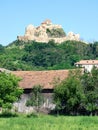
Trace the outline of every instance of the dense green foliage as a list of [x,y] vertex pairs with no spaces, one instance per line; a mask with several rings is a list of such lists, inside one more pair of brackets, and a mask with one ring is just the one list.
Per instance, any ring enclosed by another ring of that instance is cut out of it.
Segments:
[[54,95],[54,100],[56,104],[56,107],[57,111],[60,111],[66,114],[70,114],[74,115],[78,113],[79,109],[81,108],[83,104],[83,100],[85,97],[82,87],[81,80],[80,81],[81,71],[79,70],[72,70],[74,71],[70,71],[68,78],[64,80],[56,85],[55,84]]
[[85,105],[85,109],[93,114],[97,112],[95,111],[98,111],[98,68],[95,67],[93,68],[91,73],[85,73],[82,77],[82,82],[84,93],[86,97]]
[[41,91],[42,93],[42,86],[38,85],[35,86],[33,86],[32,91],[30,97],[31,98],[27,100],[26,105],[29,106],[35,106],[37,109],[38,112],[41,105],[42,105],[43,97]]
[[63,37],[67,36],[66,35],[63,29],[61,28],[55,28],[51,29],[47,29],[46,31],[48,35],[48,37],[51,37],[56,38],[57,36],[57,38],[61,37],[59,38]]
[[47,115],[49,116],[43,115],[45,116],[39,116],[38,118],[31,116],[33,117],[29,118],[25,116],[10,118],[0,118],[0,130],[97,130],[98,128],[98,118],[97,116],[91,117],[93,116],[86,117],[88,116],[79,116],[81,117],[77,116],[78,117],[70,116],[72,117],[68,116],[57,116],[59,117],[53,116],[51,116]]
[[68,78],[61,82],[56,85],[55,84],[54,95],[54,100],[56,104],[57,111],[60,111],[64,113],[65,114],[77,115],[78,114],[93,114],[93,115],[97,114],[98,108],[98,76],[98,70],[97,68],[93,68],[91,73],[87,73],[81,74],[83,73],[79,70],[76,70],[70,71]]
[[5,108],[11,108],[12,107],[12,103],[18,100],[18,99],[22,93],[22,89],[19,88],[18,84],[19,78],[18,78],[11,74],[10,73],[0,72],[0,107]]
[[88,44],[78,41],[66,41],[60,44],[55,43],[52,41],[51,41],[48,43],[38,43],[34,41],[30,41],[26,42],[16,40],[12,43],[5,47],[4,48],[1,44],[0,47],[0,67],[6,68],[12,70],[44,70],[49,69],[47,70],[54,69],[67,69],[74,68],[74,63],[82,59],[98,59],[98,42],[96,42]]

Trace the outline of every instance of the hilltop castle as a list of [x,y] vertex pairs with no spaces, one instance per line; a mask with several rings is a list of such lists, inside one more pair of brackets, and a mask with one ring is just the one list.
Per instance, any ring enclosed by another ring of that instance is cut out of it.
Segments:
[[46,21],[42,22],[40,26],[36,27],[31,24],[26,27],[24,36],[17,36],[18,41],[19,40],[26,41],[33,40],[37,42],[44,42],[48,43],[50,40],[54,40],[54,42],[59,43],[61,43],[67,40],[74,40],[79,41],[80,39],[80,35],[78,34],[74,34],[73,32],[69,32],[67,36],[63,29],[61,25],[53,24],[52,23],[50,20],[44,20]]

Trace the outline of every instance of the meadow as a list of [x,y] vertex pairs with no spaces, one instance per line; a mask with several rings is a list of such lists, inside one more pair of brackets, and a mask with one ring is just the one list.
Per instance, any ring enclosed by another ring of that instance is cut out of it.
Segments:
[[19,117],[2,118],[0,118],[0,130],[98,130],[98,117],[96,116],[91,117],[93,116],[55,116],[45,115],[41,115],[37,117],[36,117],[19,116]]

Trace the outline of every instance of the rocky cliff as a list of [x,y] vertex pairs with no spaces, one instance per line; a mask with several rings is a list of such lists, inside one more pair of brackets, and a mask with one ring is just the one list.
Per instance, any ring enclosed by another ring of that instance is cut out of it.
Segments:
[[36,27],[31,24],[26,27],[24,36],[17,36],[17,39],[20,40],[24,41],[33,40],[37,42],[44,42],[48,43],[50,40],[54,40],[54,42],[59,43],[61,43],[67,40],[74,40],[79,41],[80,39],[80,38],[79,34],[74,34],[73,32],[69,32],[66,36],[66,34],[63,29],[61,25],[51,24],[53,23],[49,20],[44,20],[46,21],[42,22],[40,26]]

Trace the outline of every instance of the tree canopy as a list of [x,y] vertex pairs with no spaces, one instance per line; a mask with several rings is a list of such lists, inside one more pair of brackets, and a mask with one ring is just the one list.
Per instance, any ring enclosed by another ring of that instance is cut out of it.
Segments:
[[55,69],[53,70],[62,69],[70,69],[74,68],[74,63],[80,60],[85,59],[89,60],[90,59],[98,59],[98,42],[91,43],[87,44],[83,42],[79,41],[66,41],[60,44],[54,43],[54,41],[50,41],[47,43],[39,43],[34,41],[30,41],[26,42],[16,40],[12,43],[5,47],[4,48],[1,44],[0,47],[0,67],[1,67],[12,70],[46,70]]
[[98,69],[94,67],[91,73],[87,73],[81,74],[83,73],[79,70],[74,70],[70,72],[68,78],[61,82],[62,83],[57,84],[54,90],[54,100],[56,104],[56,107],[58,111],[61,111],[66,114],[72,114],[70,115],[81,114],[96,114],[98,109]]
[[18,99],[22,93],[22,89],[19,88],[18,82],[20,79],[13,75],[9,73],[4,72],[0,72],[0,107],[5,108],[11,108],[12,107],[12,103],[18,100]]

